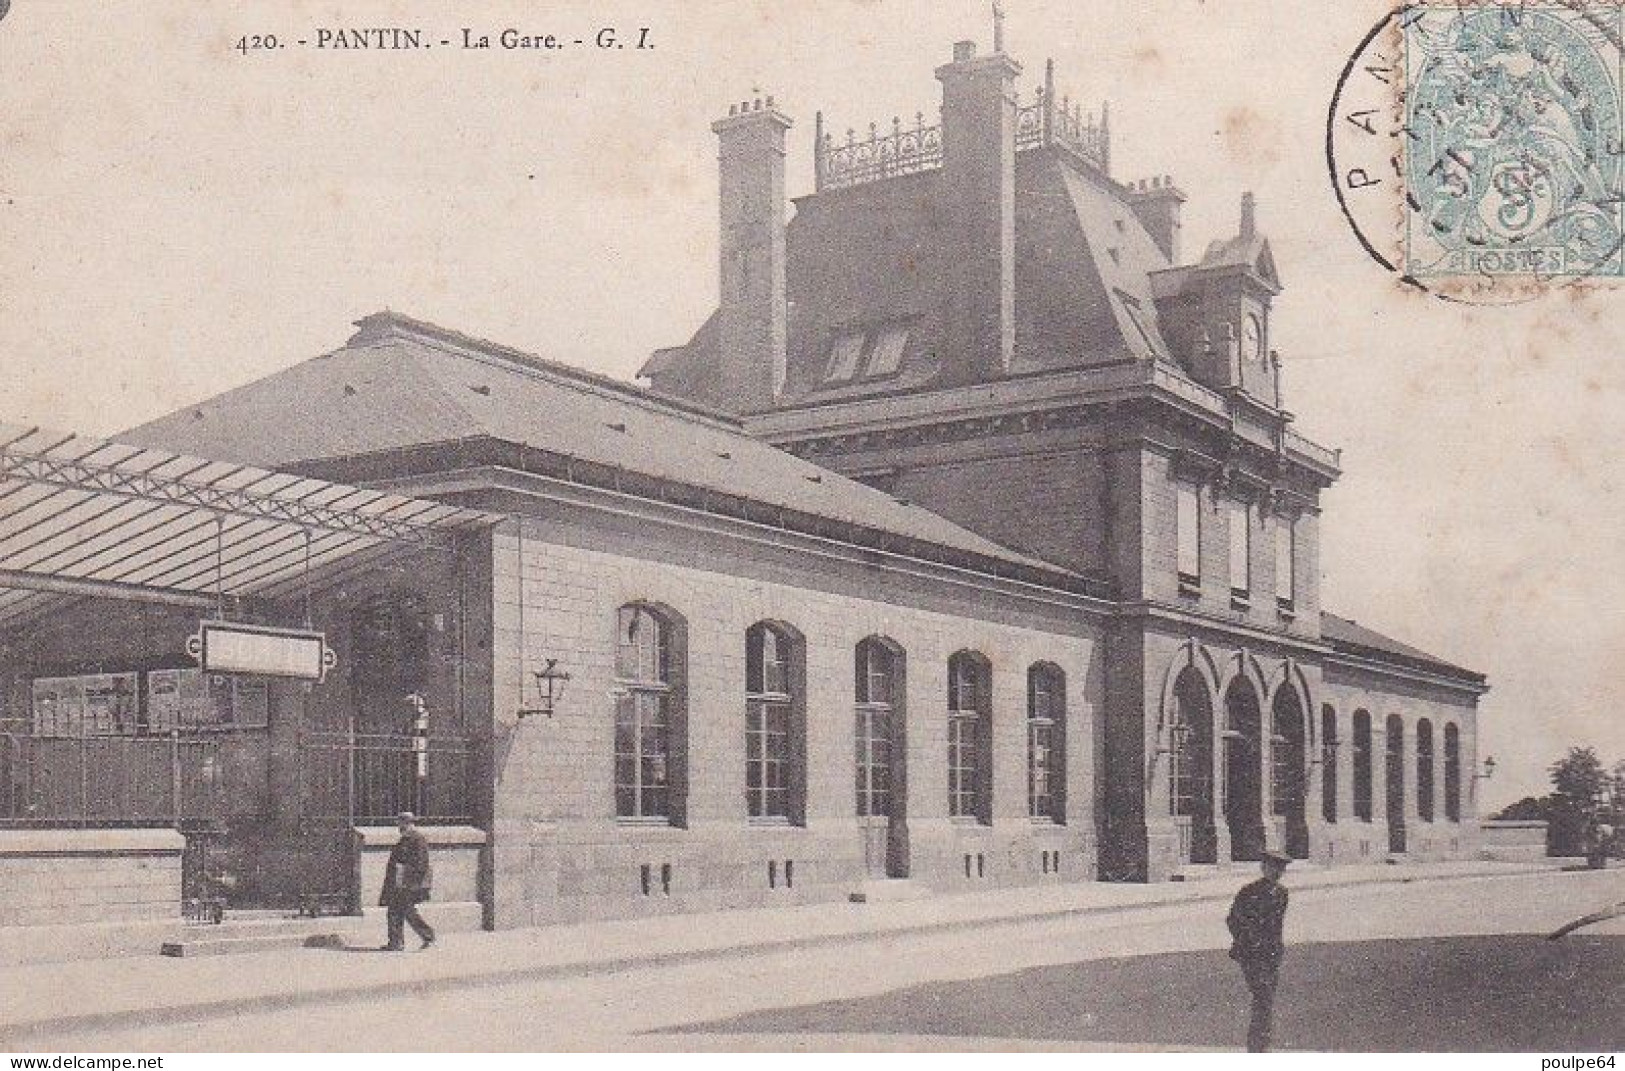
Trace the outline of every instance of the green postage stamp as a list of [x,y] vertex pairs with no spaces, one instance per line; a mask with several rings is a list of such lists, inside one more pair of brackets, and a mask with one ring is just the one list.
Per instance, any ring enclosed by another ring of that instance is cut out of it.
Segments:
[[1429,287],[1450,279],[1510,277],[1552,281],[1625,276],[1625,208],[1621,180],[1625,157],[1621,113],[1621,5],[1549,0],[1545,3],[1416,5],[1400,15],[1403,85],[1399,170],[1406,193],[1403,233],[1404,272]]

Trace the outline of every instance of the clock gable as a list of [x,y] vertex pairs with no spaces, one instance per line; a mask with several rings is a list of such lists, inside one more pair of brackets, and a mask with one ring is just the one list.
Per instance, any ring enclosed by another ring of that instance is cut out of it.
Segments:
[[1199,263],[1166,271],[1156,280],[1159,311],[1180,362],[1199,383],[1220,390],[1245,392],[1266,405],[1279,406],[1277,370],[1272,355],[1270,318],[1272,299],[1282,290],[1270,244],[1256,229],[1254,200],[1250,194],[1243,196],[1240,229],[1236,236],[1211,242]]

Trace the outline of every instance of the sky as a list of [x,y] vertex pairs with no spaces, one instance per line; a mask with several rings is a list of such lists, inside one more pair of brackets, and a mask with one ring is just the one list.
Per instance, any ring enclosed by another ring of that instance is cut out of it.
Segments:
[[[105,435],[342,345],[355,319],[385,307],[593,370],[629,379],[652,349],[685,341],[716,301],[716,148],[709,126],[733,102],[771,93],[790,118],[790,193],[810,193],[815,112],[835,131],[936,111],[941,90],[932,73],[962,37],[990,46],[991,16],[984,0],[864,0],[551,3],[341,0],[200,4],[167,0],[13,0],[0,39],[0,418]],[[1090,108],[1110,99],[1116,178],[1171,174],[1186,192],[1185,249],[1234,232],[1241,191],[1253,190],[1287,290],[1276,301],[1272,340],[1285,361],[1286,400],[1303,434],[1342,451],[1344,475],[1322,500],[1323,600],[1327,608],[1490,675],[1479,748],[1499,764],[1480,796],[1489,807],[1545,788],[1545,767],[1572,744],[1625,759],[1618,668],[1625,653],[1625,515],[1619,492],[1625,424],[1625,291],[1571,289],[1507,309],[1457,305],[1407,291],[1366,257],[1338,213],[1323,157],[1328,101],[1345,60],[1383,10],[1372,0],[1309,5],[1299,0],[1006,0],[1006,51],[1022,64],[1025,93],[1054,57],[1059,86]],[[504,28],[590,40],[604,26],[628,40],[646,26],[653,49],[476,52],[437,44],[465,28],[494,35]],[[436,47],[410,52],[320,50],[292,43],[322,28],[423,27]],[[241,53],[233,45],[250,35],[276,35],[287,47]]]

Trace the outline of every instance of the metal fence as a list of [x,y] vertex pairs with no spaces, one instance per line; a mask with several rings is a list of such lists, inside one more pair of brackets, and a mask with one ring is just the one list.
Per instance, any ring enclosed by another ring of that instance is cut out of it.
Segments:
[[390,824],[401,811],[413,811],[422,821],[472,823],[475,812],[474,748],[468,737],[401,734],[357,734],[322,732],[303,734],[300,743],[301,802],[305,819],[320,824],[343,822],[353,825]]
[[0,732],[0,827],[175,827],[186,821],[220,818],[224,793],[219,741],[212,737],[174,733],[150,736],[87,735],[76,737],[51,737],[19,732]]

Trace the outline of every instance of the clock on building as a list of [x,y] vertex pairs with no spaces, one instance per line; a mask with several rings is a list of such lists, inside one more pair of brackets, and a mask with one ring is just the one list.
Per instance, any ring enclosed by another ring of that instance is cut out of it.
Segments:
[[1241,352],[1243,357],[1248,360],[1262,360],[1264,343],[1262,327],[1258,318],[1254,315],[1247,315],[1243,320],[1241,335]]

